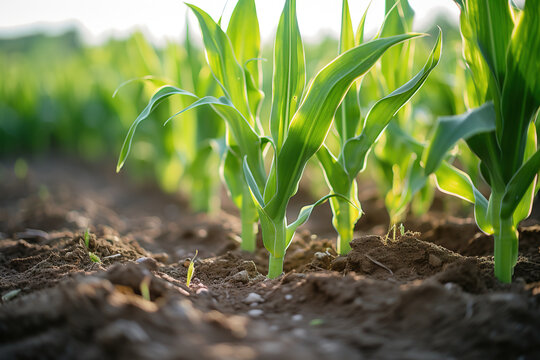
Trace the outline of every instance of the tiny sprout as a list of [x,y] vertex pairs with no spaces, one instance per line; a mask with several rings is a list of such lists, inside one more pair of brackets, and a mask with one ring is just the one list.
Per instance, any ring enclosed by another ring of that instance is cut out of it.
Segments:
[[89,236],[89,232],[88,228],[87,228],[84,233],[84,242],[86,247],[89,248],[89,241],[90,237]]
[[149,286],[150,285],[151,277],[148,275],[144,277],[140,284],[140,289],[141,295],[145,300],[150,301],[151,301]]
[[405,228],[402,222],[400,225],[400,230],[401,236],[404,236],[405,234]]
[[196,257],[198,254],[198,250],[196,250],[195,256],[191,260],[188,269],[186,282],[186,286],[189,287],[194,273],[195,268],[194,267],[194,261]]
[[91,261],[95,263],[101,263],[101,260],[98,255],[95,254],[89,251],[88,254],[89,256]]

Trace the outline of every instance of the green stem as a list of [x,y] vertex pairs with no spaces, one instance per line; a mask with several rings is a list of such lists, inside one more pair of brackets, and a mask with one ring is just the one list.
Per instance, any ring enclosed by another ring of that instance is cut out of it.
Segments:
[[283,273],[283,265],[284,257],[275,257],[271,254],[270,253],[269,260],[268,278],[273,279],[279,276]]
[[503,283],[511,283],[512,280],[513,270],[515,263],[514,257],[516,257],[514,249],[517,249],[518,237],[518,233],[512,223],[512,218],[508,219],[501,219],[498,231],[495,231],[494,238],[495,242],[494,247],[495,276]]
[[242,227],[241,240],[241,249],[245,251],[251,252],[255,252],[256,246],[256,235],[258,230],[257,223],[257,210],[251,198],[251,194],[249,192],[248,186],[244,183],[244,192],[242,197],[241,218]]
[[354,224],[351,217],[350,210],[350,204],[343,201],[339,201],[340,210],[335,220],[335,226],[338,233],[337,244],[337,253],[340,255],[345,255],[351,250],[350,243],[353,240]]

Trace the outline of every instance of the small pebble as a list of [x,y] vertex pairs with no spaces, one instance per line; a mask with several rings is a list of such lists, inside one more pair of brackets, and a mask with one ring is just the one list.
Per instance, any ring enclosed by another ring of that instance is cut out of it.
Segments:
[[244,303],[249,304],[256,303],[260,303],[264,301],[264,300],[259,294],[255,293],[249,293],[247,297],[243,300]]
[[249,281],[249,275],[247,271],[246,270],[242,270],[234,275],[232,278],[233,281],[244,283],[248,283]]
[[253,309],[248,311],[248,315],[252,317],[258,317],[262,315],[264,313],[263,310],[259,309]]
[[299,328],[297,328],[292,331],[292,333],[293,335],[300,338],[304,338],[308,335],[307,334],[306,330]]
[[291,300],[293,299],[293,295],[291,294],[287,294],[284,296],[285,300]]
[[303,318],[304,317],[300,314],[296,314],[294,315],[293,315],[291,319],[293,320],[291,321],[296,321],[294,322],[301,321]]

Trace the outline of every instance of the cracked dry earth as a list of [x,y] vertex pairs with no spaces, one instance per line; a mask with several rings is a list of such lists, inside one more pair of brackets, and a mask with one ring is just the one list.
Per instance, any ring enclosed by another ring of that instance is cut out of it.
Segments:
[[[407,225],[413,231],[391,239],[375,235],[385,224],[372,219],[358,230],[351,254],[342,258],[335,253],[329,219],[325,212],[299,233],[287,253],[284,275],[272,281],[265,278],[267,255],[262,247],[253,255],[238,250],[238,218],[224,211],[212,216],[189,213],[187,203],[178,197],[163,194],[150,186],[132,186],[127,178],[114,175],[113,166],[92,167],[70,159],[47,157],[30,161],[28,177],[19,181],[12,172],[13,162],[0,163],[0,295],[0,359],[11,359],[431,359],[540,359],[540,227],[530,220],[521,228],[520,255],[512,285],[503,285],[494,280],[491,239],[477,232],[473,221],[435,213]],[[195,275],[189,288],[185,284],[189,261],[197,249],[200,253],[195,262]],[[376,214],[382,210],[375,200],[365,199]],[[328,236],[311,234],[325,224]],[[89,251],[101,258],[101,263],[91,262]],[[83,235],[86,228],[90,229],[88,249]],[[141,295],[148,290],[149,298]]]

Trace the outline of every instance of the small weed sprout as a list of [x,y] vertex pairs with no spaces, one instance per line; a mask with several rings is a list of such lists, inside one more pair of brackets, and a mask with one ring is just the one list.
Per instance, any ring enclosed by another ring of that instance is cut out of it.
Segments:
[[151,281],[151,277],[150,275],[146,275],[141,282],[139,287],[140,287],[141,296],[146,300],[149,301],[151,301],[150,292],[149,286]]
[[186,286],[189,287],[193,276],[195,271],[194,261],[198,254],[198,250],[196,250],[195,256],[191,260],[188,269],[186,281]]
[[89,250],[89,244],[90,236],[88,228],[87,228],[84,233],[84,237],[83,235],[85,245],[88,251],[88,253],[89,257],[92,262],[101,264],[101,260],[99,256],[90,251]]

